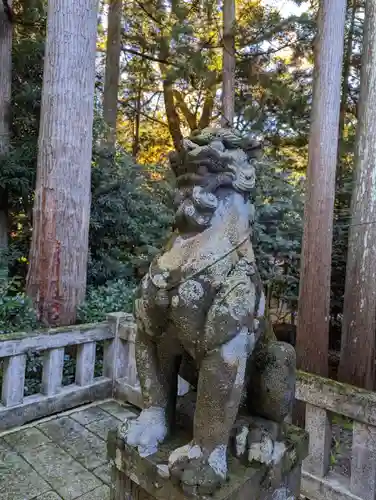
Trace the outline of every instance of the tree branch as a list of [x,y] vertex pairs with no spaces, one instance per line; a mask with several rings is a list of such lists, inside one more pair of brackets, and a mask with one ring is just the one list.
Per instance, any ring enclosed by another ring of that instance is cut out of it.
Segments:
[[[147,114],[142,111],[140,111],[140,114],[150,121],[157,123],[165,127],[169,128],[168,124]],[[132,111],[136,112],[137,111],[135,107],[133,107],[130,103],[120,99],[118,101],[119,105],[120,104],[124,107],[129,107]]]
[[192,131],[196,129],[197,127],[197,122],[196,115],[190,111],[186,103],[182,94],[182,93],[177,90],[174,90],[173,93],[176,103],[176,107],[178,107],[186,119],[191,130]]
[[123,45],[122,48],[123,51],[148,60],[162,64],[176,67],[180,69],[184,68],[183,67],[175,62],[160,58],[156,56],[153,56],[148,54],[142,53],[134,49],[128,48]]

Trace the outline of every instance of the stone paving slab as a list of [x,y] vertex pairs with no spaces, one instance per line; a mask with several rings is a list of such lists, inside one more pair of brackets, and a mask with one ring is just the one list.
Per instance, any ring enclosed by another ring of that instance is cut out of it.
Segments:
[[116,418],[122,421],[128,418],[134,418],[138,416],[139,412],[136,408],[130,405],[121,405],[114,401],[109,401],[98,406]]
[[108,486],[104,485],[92,491],[87,493],[78,499],[79,500],[110,500],[110,489]]
[[44,478],[52,487],[54,490],[66,500],[72,500],[77,498],[101,485],[101,481],[82,466],[56,444],[47,444],[40,446],[37,450],[37,457],[34,449],[23,454],[26,460],[31,463],[40,476]]
[[63,500],[57,493],[53,491],[50,491],[46,493],[39,496],[32,500]]
[[14,449],[21,454],[25,451],[31,450],[36,448],[44,444],[51,442],[50,438],[44,434],[39,430],[35,427],[30,427],[4,436],[4,440]]
[[98,477],[103,483],[109,486],[110,485],[111,477],[111,472],[110,465],[111,464],[107,463],[97,468],[92,471],[94,475]]
[[104,410],[97,406],[93,406],[88,408],[84,410],[78,411],[71,414],[70,413],[70,417],[78,422],[83,425],[86,425],[99,419],[104,418],[108,415]]
[[39,495],[51,489],[49,485],[17,452],[9,451],[0,458],[0,496],[1,500],[30,500]]
[[111,415],[107,415],[107,416],[99,420],[97,420],[85,426],[85,429],[98,436],[101,440],[106,441],[107,437],[109,431],[118,427],[121,421]]
[[0,500],[110,500],[110,469],[106,455],[106,440],[108,431],[116,427],[126,418],[136,417],[140,411],[129,405],[121,405],[114,401],[109,401],[98,405],[88,407],[40,422],[6,434],[0,438]]
[[75,459],[79,462],[86,468],[90,470],[106,463],[107,459],[106,442],[90,432],[83,426],[69,417],[63,417],[58,419],[49,421],[39,425],[38,428],[44,433],[53,441],[71,455]]

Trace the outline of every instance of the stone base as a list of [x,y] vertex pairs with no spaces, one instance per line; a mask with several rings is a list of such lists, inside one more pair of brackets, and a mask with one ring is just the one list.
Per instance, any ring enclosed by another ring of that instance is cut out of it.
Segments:
[[[182,429],[178,429],[175,436],[162,445],[158,453],[145,458],[140,457],[137,450],[125,444],[116,431],[111,431],[108,436],[108,455],[111,462],[112,471],[111,500],[183,500],[188,498],[177,485],[172,482],[169,476],[167,465],[169,455],[174,449],[187,443],[190,439],[189,435]],[[209,499],[216,500],[289,500],[299,499],[301,463],[308,453],[308,438],[305,431],[291,426],[287,426],[283,438],[286,448],[284,455],[278,464],[270,466],[262,465],[255,462],[250,465],[245,465],[233,457],[229,457],[229,481],[220,489]],[[194,497],[203,500],[209,496]]]

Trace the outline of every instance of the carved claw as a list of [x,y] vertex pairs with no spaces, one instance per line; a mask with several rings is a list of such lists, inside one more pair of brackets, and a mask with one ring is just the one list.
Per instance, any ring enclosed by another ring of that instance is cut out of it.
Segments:
[[162,443],[167,435],[168,430],[165,413],[165,409],[158,407],[150,407],[149,409],[143,410],[137,419],[126,420],[120,430],[121,437],[125,440],[126,443],[138,449],[138,451],[141,457],[145,457],[157,452],[159,444]]
[[289,489],[285,488],[279,488],[273,493],[272,498],[271,500],[296,500],[296,497],[291,493]]
[[169,467],[172,478],[179,483],[185,495],[189,496],[204,495],[210,495],[226,481],[227,477],[227,458],[226,454],[227,450],[225,446],[219,446],[209,453],[204,450],[198,445],[191,443],[172,452],[169,458]]
[[241,425],[235,430],[235,434],[233,440],[233,452],[236,457],[250,463],[254,461],[267,465],[278,463],[282,457],[285,451],[285,445],[274,438],[270,432],[261,427],[251,427],[248,425]]

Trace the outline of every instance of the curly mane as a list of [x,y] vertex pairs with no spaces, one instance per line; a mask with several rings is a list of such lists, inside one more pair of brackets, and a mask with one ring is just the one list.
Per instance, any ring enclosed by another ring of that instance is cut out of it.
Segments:
[[249,191],[254,186],[254,171],[253,160],[259,156],[261,145],[249,136],[243,136],[234,130],[218,128],[207,128],[201,131],[196,131],[187,139],[183,139],[181,151],[170,154],[170,165],[177,178],[177,184],[179,188],[189,185],[200,185],[208,188],[207,191],[214,192],[219,186],[230,185],[242,191]]

